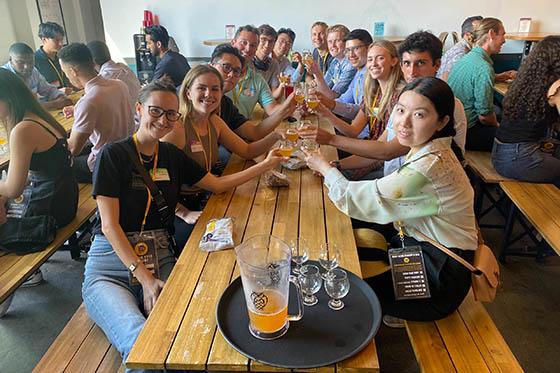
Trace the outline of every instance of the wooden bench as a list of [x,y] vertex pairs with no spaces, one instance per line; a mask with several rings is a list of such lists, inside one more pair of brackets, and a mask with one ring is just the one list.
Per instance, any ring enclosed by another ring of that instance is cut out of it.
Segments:
[[[546,247],[546,243],[560,255],[560,190],[552,184],[541,184],[509,181],[499,183],[502,189],[509,198],[510,204],[499,259],[504,262],[507,254],[514,255],[534,255],[525,251],[520,251],[508,250],[509,246],[527,234],[537,246],[537,259],[540,252]],[[531,228],[526,226],[521,217],[517,220],[519,210],[529,222],[535,230],[541,234],[544,240],[538,240],[533,233]],[[525,228],[525,231],[512,238],[513,227],[516,220]]]
[[6,254],[0,256],[0,296],[0,304],[5,300],[35,271],[45,262],[83,225],[88,222],[90,218],[96,210],[96,204],[91,195],[92,186],[88,184],[80,184],[78,207],[76,217],[66,226],[58,230],[55,239],[45,250],[24,255]]
[[36,366],[33,371],[34,373],[69,372],[78,372],[82,373],[91,372],[104,372],[108,373],[123,372],[122,360],[120,354],[110,343],[101,329],[94,324],[87,314],[85,307],[82,303],[79,308]]
[[[495,208],[505,217],[506,214],[499,208],[498,204],[504,197],[496,198],[492,191],[500,182],[511,180],[500,175],[493,166],[490,152],[468,151],[465,154],[468,168],[472,171],[471,178],[475,192],[475,200],[474,209],[480,226],[486,228],[495,228],[502,229],[504,225],[488,224],[481,224],[481,219],[488,213]],[[490,201],[490,205],[486,210],[482,211],[484,196]]]
[[523,370],[489,315],[481,303],[475,301],[471,291],[458,310],[444,319],[433,322],[406,322],[407,332],[420,368],[422,372],[502,372],[506,373],[519,372]]

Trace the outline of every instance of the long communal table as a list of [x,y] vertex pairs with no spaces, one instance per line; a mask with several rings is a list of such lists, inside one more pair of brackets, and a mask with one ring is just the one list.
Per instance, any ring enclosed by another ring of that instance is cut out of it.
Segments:
[[[72,128],[74,120],[74,117],[67,118],[62,114],[62,109],[58,109],[56,110],[52,110],[48,112],[63,126],[65,130],[69,133]],[[9,152],[0,152],[0,169],[8,168],[9,160]],[[83,91],[79,91],[74,93],[73,93],[68,96],[72,101],[74,105],[83,94]]]
[[[239,274],[233,250],[208,253],[199,250],[199,242],[210,218],[235,217],[234,238],[236,245],[257,234],[272,234],[287,241],[300,236],[307,240],[312,249],[310,255],[313,260],[318,257],[320,244],[326,241],[336,243],[343,252],[341,266],[359,275],[361,272],[350,219],[336,208],[328,198],[326,189],[319,178],[306,168],[302,170],[282,170],[290,179],[290,186],[286,188],[268,188],[258,177],[232,191],[211,197],[143,329],[126,361],[127,368],[227,371],[288,371],[283,369],[267,366],[251,360],[234,350],[225,340],[217,329],[215,317],[216,305],[223,291]],[[339,364],[305,371],[328,372],[379,372],[379,364],[375,342],[371,341],[363,351]],[[239,171],[254,163],[233,156],[224,172],[228,174]],[[332,159],[336,159],[336,149],[322,146],[322,152]],[[329,123],[320,123],[323,127],[332,129]]]

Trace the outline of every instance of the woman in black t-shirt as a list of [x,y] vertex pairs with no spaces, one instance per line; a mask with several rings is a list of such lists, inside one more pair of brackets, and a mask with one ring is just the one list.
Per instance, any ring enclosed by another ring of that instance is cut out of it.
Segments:
[[[93,195],[97,201],[99,213],[98,223],[94,230],[94,238],[87,260],[82,293],[85,305],[90,316],[118,349],[125,360],[155,303],[175,262],[173,254],[170,250],[167,230],[141,176],[136,170],[131,157],[136,157],[151,175],[171,211],[175,209],[182,184],[194,185],[213,192],[221,192],[243,183],[262,172],[275,166],[282,160],[272,151],[262,163],[239,173],[218,178],[202,168],[173,145],[158,141],[179,123],[178,99],[172,82],[165,80],[155,80],[141,90],[136,108],[140,121],[139,131],[131,138],[106,145],[98,156],[93,174]],[[152,259],[144,263],[150,254]]]
[[523,181],[542,183],[553,183],[560,187],[560,149],[552,127],[560,118],[558,111],[550,105],[547,99],[547,92],[553,83],[560,78],[560,36],[549,36],[537,44],[523,63],[504,100],[502,121],[496,133],[492,155],[493,164],[497,171],[503,176]]

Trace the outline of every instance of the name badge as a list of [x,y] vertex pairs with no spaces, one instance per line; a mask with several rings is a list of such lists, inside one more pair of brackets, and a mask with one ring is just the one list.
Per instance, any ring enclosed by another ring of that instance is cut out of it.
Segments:
[[154,181],[170,181],[170,177],[168,173],[168,170],[164,168],[157,168],[154,175],[152,170],[149,171],[151,176]]
[[191,151],[192,153],[203,152],[203,146],[201,142],[197,141],[192,141],[190,145]]
[[422,251],[420,246],[409,246],[409,247],[390,249],[388,252],[392,275],[395,298],[397,300],[414,299],[429,298],[430,294],[428,281],[425,268],[424,259],[422,255]]
[[[136,233],[134,234],[126,234],[136,254],[148,270],[152,273],[155,278],[159,278],[159,264],[157,254],[155,238],[149,235],[143,235],[141,236]],[[138,285],[139,282],[133,273],[129,272],[129,285]]]
[[247,88],[243,91],[243,95],[249,97],[253,97],[255,94],[255,92],[253,88]]

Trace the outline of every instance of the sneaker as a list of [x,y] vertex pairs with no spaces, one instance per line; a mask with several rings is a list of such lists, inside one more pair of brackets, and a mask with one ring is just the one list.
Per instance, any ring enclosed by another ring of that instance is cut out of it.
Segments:
[[14,296],[14,294],[11,294],[8,298],[3,301],[5,302],[0,303],[0,318],[2,318],[7,312],[10,306]]
[[384,315],[382,320],[384,324],[388,327],[393,328],[405,328],[405,325],[404,320],[399,318],[388,315]]
[[31,287],[36,286],[43,282],[43,277],[42,273],[40,269],[38,269],[20,286],[23,287]]

